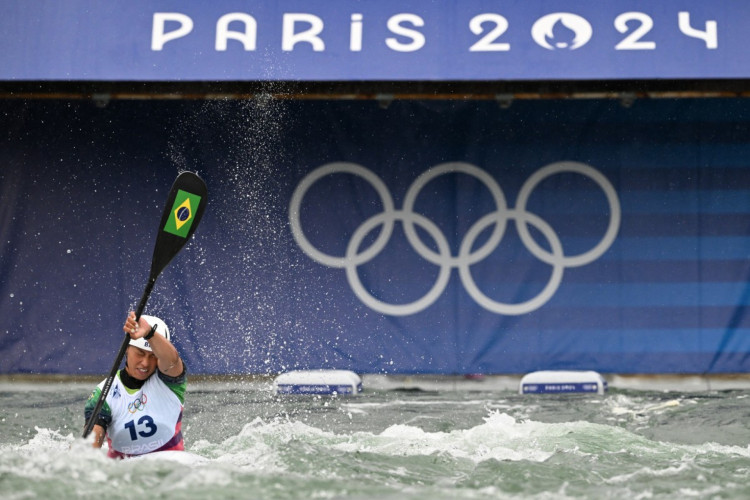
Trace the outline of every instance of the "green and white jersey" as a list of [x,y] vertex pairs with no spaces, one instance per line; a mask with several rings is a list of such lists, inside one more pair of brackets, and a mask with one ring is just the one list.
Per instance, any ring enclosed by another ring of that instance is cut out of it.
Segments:
[[[110,456],[119,456],[138,455],[155,451],[176,450],[184,449],[184,443],[181,431],[181,423],[185,391],[187,383],[185,375],[175,378],[168,377],[157,370],[155,374],[148,378],[140,389],[130,389],[123,384],[118,371],[103,405],[97,423],[105,428],[110,450]],[[86,404],[85,413],[88,421],[106,381],[102,381],[93,392]]]

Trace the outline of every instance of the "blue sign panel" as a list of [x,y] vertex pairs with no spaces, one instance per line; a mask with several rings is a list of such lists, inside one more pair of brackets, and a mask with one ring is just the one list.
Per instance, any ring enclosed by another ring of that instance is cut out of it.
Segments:
[[750,101],[741,99],[644,100],[625,108],[616,100],[516,101],[507,110],[490,101],[395,101],[385,108],[372,101],[287,101],[264,98],[239,101],[113,101],[105,106],[82,100],[1,101],[0,116],[0,372],[105,373],[121,341],[124,317],[143,293],[166,192],[180,169],[198,171],[209,187],[209,206],[194,238],[159,278],[144,313],[164,318],[192,373],[277,373],[297,369],[339,369],[365,373],[526,373],[539,370],[593,370],[604,373],[710,373],[750,371],[750,234],[750,147],[747,136]]
[[317,0],[218,0],[207,2],[160,0],[97,1],[91,0],[42,1],[5,3],[0,18],[0,80],[200,81],[371,81],[661,79],[750,78],[750,60],[746,56],[750,3],[737,1],[663,0],[658,2],[638,0],[516,1],[462,0],[411,1]]

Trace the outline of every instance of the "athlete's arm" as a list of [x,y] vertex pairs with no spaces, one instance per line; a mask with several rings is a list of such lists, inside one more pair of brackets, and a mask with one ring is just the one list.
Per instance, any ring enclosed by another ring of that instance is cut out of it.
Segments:
[[[155,334],[149,341],[152,351],[158,360],[157,364],[159,371],[171,377],[177,377],[183,373],[183,363],[176,349],[171,342],[161,335]],[[150,330],[150,325],[146,327]]]
[[[100,410],[97,423],[93,427],[94,440],[92,446],[95,448],[101,448],[106,436],[106,430],[112,420],[110,408],[106,400]],[[87,423],[93,414],[93,410],[101,394],[101,389],[97,387],[92,393],[86,403],[84,411],[84,419]]]
[[101,426],[97,424],[92,429],[94,437],[94,440],[92,444],[93,448],[102,448],[105,437],[105,429]]
[[[171,377],[177,377],[183,373],[183,363],[176,349],[171,342],[162,335],[156,333],[148,341],[154,355],[157,359],[157,364],[159,371]],[[143,337],[150,332],[151,327],[144,318],[139,318],[138,324],[135,333],[129,333],[131,338],[135,339]],[[124,326],[124,331],[129,332],[136,325],[135,320],[135,313],[131,311]]]

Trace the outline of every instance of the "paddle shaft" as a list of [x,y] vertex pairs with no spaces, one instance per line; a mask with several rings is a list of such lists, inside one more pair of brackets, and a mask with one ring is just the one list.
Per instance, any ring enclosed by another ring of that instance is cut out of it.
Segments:
[[[108,394],[125,353],[129,344],[130,336],[126,333],[114,362],[103,387],[96,405],[84,429],[83,438],[87,438],[97,421],[103,405]],[[136,312],[136,323],[145,308],[146,303],[156,282],[156,276],[152,276],[147,284],[137,309]]]

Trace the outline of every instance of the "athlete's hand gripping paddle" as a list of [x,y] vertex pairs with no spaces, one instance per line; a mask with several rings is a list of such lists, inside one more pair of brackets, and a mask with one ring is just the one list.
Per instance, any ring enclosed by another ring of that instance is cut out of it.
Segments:
[[[206,206],[207,198],[207,189],[203,179],[191,172],[183,172],[175,179],[166,202],[159,227],[153,254],[149,279],[136,311],[136,321],[140,318],[157,278],[160,274],[188,241],[196,229],[201,219]],[[94,410],[86,424],[83,435],[84,439],[89,435],[98,419],[99,414],[130,341],[130,336],[126,333],[116,358],[104,385]]]

